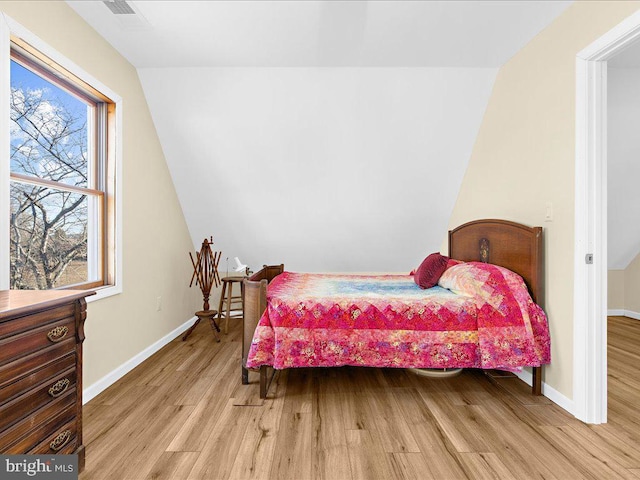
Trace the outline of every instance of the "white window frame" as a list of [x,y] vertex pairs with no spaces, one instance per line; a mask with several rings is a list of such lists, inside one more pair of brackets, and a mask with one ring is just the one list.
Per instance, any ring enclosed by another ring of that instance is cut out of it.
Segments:
[[[114,149],[115,155],[115,190],[113,194],[115,205],[115,214],[113,239],[115,245],[106,247],[113,249],[114,262],[113,283],[105,286],[93,289],[97,294],[86,298],[90,302],[123,292],[122,271],[122,123],[123,102],[121,97],[108,87],[78,66],[14,20],[0,11],[0,145],[10,145],[10,82],[11,36],[20,38],[56,63],[111,99],[115,105],[115,113],[114,117],[115,127]],[[0,149],[0,237],[7,240],[0,243],[0,290],[8,290],[10,275],[9,221],[10,215],[9,193],[10,179],[10,148]]]

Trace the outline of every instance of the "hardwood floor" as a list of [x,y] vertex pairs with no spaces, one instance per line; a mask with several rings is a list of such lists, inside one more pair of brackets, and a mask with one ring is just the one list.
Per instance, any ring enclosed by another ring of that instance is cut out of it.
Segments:
[[595,479],[640,479],[640,321],[613,316],[609,322],[609,424],[586,426],[543,397],[532,397],[526,385],[511,375],[489,378],[480,372],[468,371],[453,379],[435,380],[415,376],[402,370],[355,368],[289,370],[277,376],[267,401],[258,399],[257,374],[251,374],[251,386],[240,385],[240,325],[235,321],[220,343],[215,342],[207,324],[201,324],[186,342],[176,340],[83,407],[87,467],[79,479],[269,479],[492,479]]

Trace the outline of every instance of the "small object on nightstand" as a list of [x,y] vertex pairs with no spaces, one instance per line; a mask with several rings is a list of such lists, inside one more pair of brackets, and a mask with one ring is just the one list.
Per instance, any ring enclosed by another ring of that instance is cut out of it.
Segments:
[[240,272],[244,272],[244,274],[247,278],[249,276],[253,273],[250,269],[250,267],[242,263],[238,257],[235,257],[236,266],[235,268],[235,272],[240,273]]

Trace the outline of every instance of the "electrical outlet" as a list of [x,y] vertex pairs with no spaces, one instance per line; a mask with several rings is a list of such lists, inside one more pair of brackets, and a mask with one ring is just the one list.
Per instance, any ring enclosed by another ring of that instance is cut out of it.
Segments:
[[162,298],[163,297],[159,296],[157,297],[156,310],[157,311],[161,311],[162,309]]

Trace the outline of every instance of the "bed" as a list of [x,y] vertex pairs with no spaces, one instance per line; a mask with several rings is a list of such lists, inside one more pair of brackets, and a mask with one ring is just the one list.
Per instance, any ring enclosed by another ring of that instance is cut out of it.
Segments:
[[544,290],[542,229],[502,220],[476,220],[449,231],[449,257],[464,262],[446,269],[437,287],[421,291],[409,275],[364,276],[358,275],[301,274],[284,271],[284,265],[267,266],[243,282],[244,319],[242,381],[248,384],[248,370],[260,370],[260,396],[265,399],[269,385],[268,370],[312,366],[337,366],[348,365],[407,368],[471,368],[517,370],[523,367],[533,367],[532,394],[541,395],[541,367],[550,360],[549,332],[546,318],[541,308],[544,304]]

